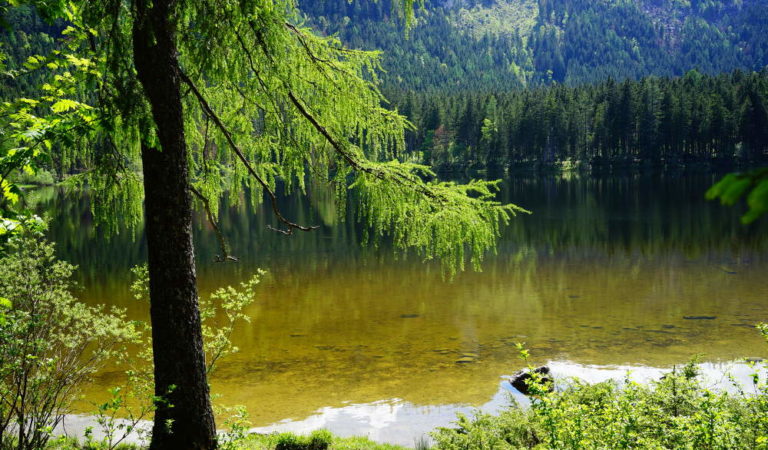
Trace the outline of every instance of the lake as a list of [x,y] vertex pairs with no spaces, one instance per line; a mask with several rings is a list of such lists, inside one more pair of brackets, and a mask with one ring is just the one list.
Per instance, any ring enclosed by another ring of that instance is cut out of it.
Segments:
[[[367,435],[378,440],[411,444],[425,431],[450,422],[456,412],[478,407],[492,410],[508,402],[505,378],[523,366],[514,344],[525,341],[535,363],[551,363],[556,375],[577,375],[592,379],[621,375],[629,368],[648,378],[698,355],[714,373],[739,358],[767,356],[767,347],[753,325],[768,318],[768,227],[765,222],[743,227],[739,222],[740,210],[704,200],[704,192],[719,177],[711,174],[668,173],[649,175],[557,175],[514,178],[505,182],[499,197],[534,211],[531,216],[519,216],[505,229],[496,254],[487,256],[482,272],[466,272],[446,281],[437,263],[424,263],[414,255],[396,255],[385,245],[378,249],[360,246],[363,234],[353,215],[339,221],[329,190],[310,185],[309,200],[296,195],[283,198],[285,216],[302,224],[322,226],[314,232],[284,236],[266,229],[276,224],[268,208],[229,207],[221,211],[221,227],[240,263],[216,263],[217,242],[202,213],[195,218],[195,239],[201,296],[218,287],[245,281],[258,267],[270,271],[249,313],[253,321],[237,329],[233,340],[242,351],[222,362],[211,383],[222,404],[247,406],[253,424],[261,430],[329,428],[342,434]],[[130,267],[143,262],[146,252],[141,229],[108,237],[94,228],[86,195],[47,189],[33,193],[35,203],[51,218],[50,233],[62,258],[80,266],[81,298],[87,302],[127,306],[132,317],[146,317],[146,309],[129,295]],[[105,370],[87,392],[96,399],[120,379],[119,371]]]

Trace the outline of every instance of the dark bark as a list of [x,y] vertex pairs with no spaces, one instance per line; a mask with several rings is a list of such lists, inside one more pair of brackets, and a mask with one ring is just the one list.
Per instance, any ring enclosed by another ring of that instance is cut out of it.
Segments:
[[150,104],[160,145],[160,149],[142,145],[147,240],[155,382],[155,394],[165,400],[157,403],[151,445],[152,449],[208,449],[216,447],[216,437],[207,381],[198,302],[191,225],[192,214],[180,87],[179,69],[172,22],[173,0],[138,0],[134,3],[136,14],[133,30],[134,59],[138,75]]

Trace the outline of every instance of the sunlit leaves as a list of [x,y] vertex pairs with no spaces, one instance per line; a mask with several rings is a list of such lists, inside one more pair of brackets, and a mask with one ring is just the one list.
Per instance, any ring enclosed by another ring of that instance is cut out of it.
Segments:
[[83,105],[76,101],[69,99],[62,99],[57,101],[51,105],[51,110],[55,113],[61,113],[69,111],[74,109],[78,107]]
[[474,180],[466,184],[450,182],[422,182],[419,177],[433,175],[423,166],[393,161],[388,163],[370,163],[371,172],[357,172],[355,181],[350,187],[360,198],[358,210],[360,218],[372,231],[370,236],[374,243],[389,235],[397,247],[404,249],[413,249],[424,258],[440,260],[446,273],[452,274],[464,268],[466,256],[470,257],[474,268],[478,270],[484,254],[493,249],[501,226],[506,224],[517,212],[528,212],[514,205],[502,205],[494,200],[498,182]]
[[[22,65],[23,69],[5,75],[13,77],[27,76],[32,72],[38,71],[38,76],[45,80],[40,87],[40,96],[36,98],[23,97],[0,104],[0,134],[4,142],[0,146],[0,217],[15,221],[21,216],[28,215],[19,201],[21,192],[13,181],[20,174],[34,174],[40,166],[48,163],[55,145],[60,145],[57,152],[61,164],[66,168],[70,161],[71,147],[76,140],[98,131],[98,111],[83,101],[88,98],[87,85],[101,73],[95,67],[92,52],[82,51],[77,54],[67,51],[55,50],[46,56],[36,55],[30,56]],[[62,49],[78,48],[80,43],[87,37],[87,33],[68,27],[66,45],[62,45]],[[4,233],[21,230],[22,226],[5,227]],[[54,5],[46,5],[54,9],[64,8],[65,2],[59,2]],[[40,14],[46,14],[52,11],[46,10]],[[86,159],[80,154],[79,160]]]
[[8,299],[4,297],[0,297],[0,326],[6,325],[7,321],[6,311],[12,308],[12,302]]
[[17,187],[13,184],[6,180],[2,180],[0,183],[0,192],[2,192],[2,197],[13,205],[17,203],[19,198],[18,191]]
[[92,307],[79,302],[72,295],[74,267],[55,259],[53,246],[36,238],[25,235],[9,242],[0,261],[0,318],[4,317],[0,332],[0,388],[6,407],[0,408],[0,427],[4,440],[12,435],[20,448],[45,448],[52,429],[69,410],[83,384],[107,361],[126,351],[122,345],[136,337],[132,323],[126,319],[124,310],[116,308]]
[[[253,0],[248,2],[218,1],[215,8],[205,2],[193,3],[181,23],[180,53],[185,70],[270,190],[276,188],[278,179],[289,189],[296,187],[303,190],[307,175],[315,182],[327,182],[336,190],[338,211],[343,211],[349,191],[358,202],[358,217],[368,227],[370,242],[376,243],[387,237],[400,249],[413,249],[424,258],[440,260],[449,274],[462,268],[468,258],[477,269],[483,254],[493,248],[501,225],[522,208],[495,203],[495,183],[475,182],[465,185],[453,183],[427,183],[423,180],[435,177],[426,168],[393,160],[404,148],[404,131],[412,126],[403,117],[382,106],[387,103],[378,90],[379,53],[345,49],[336,37],[319,37],[307,28],[292,23],[291,2]],[[248,185],[256,202],[262,200],[262,188],[234,157],[222,131],[204,113],[196,97],[187,96],[187,139],[193,150],[191,156],[196,187],[207,189],[207,197]]]

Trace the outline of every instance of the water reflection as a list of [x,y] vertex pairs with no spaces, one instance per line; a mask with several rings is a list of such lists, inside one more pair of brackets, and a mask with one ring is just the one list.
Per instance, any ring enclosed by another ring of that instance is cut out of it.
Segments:
[[[518,217],[503,233],[497,256],[488,256],[481,273],[463,273],[451,282],[443,280],[438,265],[395,254],[385,246],[377,250],[361,247],[362,233],[352,212],[340,221],[326,189],[311,188],[309,200],[294,195],[283,200],[285,215],[301,223],[322,225],[318,231],[285,237],[265,228],[274,221],[267,208],[225,207],[221,214],[221,225],[240,264],[214,264],[218,246],[202,215],[196,216],[195,236],[201,293],[246,279],[258,266],[271,270],[260,297],[249,311],[254,321],[236,331],[236,343],[243,351],[223,363],[212,384],[227,404],[246,404],[256,425],[265,425],[287,419],[297,421],[356,405],[372,405],[374,411],[399,405],[413,405],[392,414],[378,413],[396,428],[425,408],[424,417],[442,417],[436,412],[487,404],[499,395],[499,377],[520,367],[514,344],[524,340],[539,361],[571,361],[577,364],[667,366],[684,362],[696,353],[711,362],[766,355],[764,345],[752,326],[768,317],[768,289],[764,281],[768,264],[768,230],[765,221],[745,228],[738,223],[740,211],[704,201],[703,193],[717,175],[658,175],[638,176],[517,178],[504,184],[500,196],[534,211],[532,216]],[[37,193],[39,207],[51,216],[51,235],[63,257],[81,267],[84,300],[128,306],[135,317],[146,314],[128,295],[128,268],[143,261],[146,253],[141,230],[107,238],[93,228],[86,196],[46,190]],[[116,373],[104,373],[90,395],[96,395],[116,380]],[[365,408],[336,416],[367,415]]]

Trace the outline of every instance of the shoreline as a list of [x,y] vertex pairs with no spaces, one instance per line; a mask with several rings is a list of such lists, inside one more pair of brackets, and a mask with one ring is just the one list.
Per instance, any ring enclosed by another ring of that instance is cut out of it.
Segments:
[[[252,427],[246,431],[250,434],[292,433],[304,436],[316,430],[325,429],[342,438],[363,437],[378,443],[397,445],[411,448],[424,439],[430,440],[428,433],[439,427],[450,427],[458,413],[470,415],[477,411],[492,414],[498,414],[513,401],[526,408],[529,404],[528,398],[512,387],[507,380],[512,374],[500,375],[496,393],[482,405],[416,405],[398,398],[386,399],[368,403],[350,403],[342,407],[325,407],[302,419],[286,419],[267,425]],[[550,367],[557,384],[562,386],[566,380],[573,378],[592,384],[612,380],[619,382],[626,378],[641,383],[657,380],[677,366],[664,368],[635,365],[604,366],[579,364],[568,361],[550,361],[545,364]],[[736,391],[725,374],[730,374],[748,393],[753,371],[744,359],[727,362],[705,362],[697,364],[701,371],[700,375],[705,384],[715,390],[724,390],[731,393]],[[84,414],[69,414],[54,431],[54,436],[62,435],[82,439],[87,428],[92,426],[94,440],[102,439],[105,433],[97,427],[95,416]],[[141,437],[134,431],[123,442],[141,446]],[[137,426],[143,430],[151,429],[151,422],[145,419]]]

